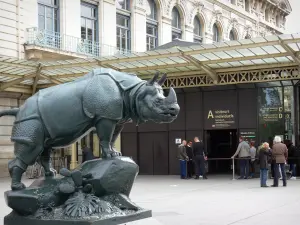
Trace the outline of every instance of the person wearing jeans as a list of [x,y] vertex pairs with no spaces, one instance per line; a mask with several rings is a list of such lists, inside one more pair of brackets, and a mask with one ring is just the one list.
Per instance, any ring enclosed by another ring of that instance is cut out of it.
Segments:
[[286,143],[288,150],[288,155],[289,157],[288,162],[290,165],[290,169],[291,175],[292,175],[290,179],[293,180],[297,179],[296,178],[296,173],[297,153],[296,155],[297,150],[296,148],[293,144],[291,140],[287,140]]
[[181,179],[186,179],[187,177],[187,163],[188,157],[186,151],[186,140],[184,140],[181,142],[183,143],[178,146],[178,158],[180,162],[180,173]]
[[238,154],[239,157],[240,165],[240,177],[237,179],[247,179],[249,175],[249,168],[250,152],[250,148],[249,144],[246,141],[245,142],[243,137],[241,137],[240,136],[239,141],[240,142],[237,149],[235,153],[231,158],[235,158]]
[[282,174],[283,186],[287,186],[287,183],[285,169],[285,163],[287,162],[288,154],[288,150],[286,145],[282,143],[281,142],[281,137],[279,136],[275,136],[274,140],[274,144],[272,148],[272,157],[275,162],[275,169],[274,167],[275,173],[274,182],[272,186],[273,187],[278,187],[279,173],[279,167],[281,168]]
[[267,186],[268,168],[268,160],[270,156],[269,145],[267,142],[264,142],[261,147],[258,154],[258,162],[260,166],[260,183],[261,187],[269,187]]

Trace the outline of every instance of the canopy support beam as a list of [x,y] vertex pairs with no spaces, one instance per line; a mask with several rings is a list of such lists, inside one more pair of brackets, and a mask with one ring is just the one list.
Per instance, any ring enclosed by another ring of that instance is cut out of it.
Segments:
[[42,68],[41,64],[39,63],[36,74],[36,76],[35,76],[32,88],[32,94],[33,96],[36,92],[36,89],[38,81],[40,77],[40,75]]
[[282,47],[286,51],[290,54],[288,55],[291,56],[295,62],[298,62],[296,63],[300,64],[300,60],[297,56],[297,54],[292,50],[294,49],[291,49],[279,36],[278,39],[279,37],[279,42]]

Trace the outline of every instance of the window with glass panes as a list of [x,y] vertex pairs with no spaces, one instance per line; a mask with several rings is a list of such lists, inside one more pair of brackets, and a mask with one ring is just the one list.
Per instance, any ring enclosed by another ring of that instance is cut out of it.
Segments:
[[117,36],[117,45],[118,49],[126,51],[126,50],[130,50],[130,18],[124,15],[118,14],[117,15]]
[[157,11],[156,5],[154,1],[155,0],[147,0],[146,11],[147,18],[146,31],[146,44],[147,50],[150,50],[158,46],[158,30]]
[[213,28],[213,41],[215,42],[219,42],[220,40],[220,33],[219,28],[216,23],[215,25],[214,23]]
[[201,43],[202,43],[202,28],[201,23],[198,17],[195,17],[194,20],[194,42]]
[[51,32],[58,32],[59,28],[58,30],[58,14],[59,4],[58,0],[38,0],[38,28],[41,30],[45,30]]
[[231,30],[229,35],[229,39],[232,40],[230,41],[237,40],[236,34],[234,30]]
[[83,40],[87,40],[93,43],[97,41],[97,36],[98,31],[97,26],[97,6],[89,4],[83,3],[81,3],[81,37]]
[[127,10],[129,11],[130,7],[130,0],[116,0],[116,6],[118,9],[122,9]]
[[175,6],[172,11],[172,40],[177,39],[175,38],[181,39],[182,32],[181,27],[181,20],[179,12],[177,8]]

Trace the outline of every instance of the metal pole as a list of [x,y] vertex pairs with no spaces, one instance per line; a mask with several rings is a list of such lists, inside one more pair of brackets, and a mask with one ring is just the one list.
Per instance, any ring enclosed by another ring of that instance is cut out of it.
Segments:
[[235,180],[235,171],[234,158],[232,158],[232,165],[233,175],[232,180]]

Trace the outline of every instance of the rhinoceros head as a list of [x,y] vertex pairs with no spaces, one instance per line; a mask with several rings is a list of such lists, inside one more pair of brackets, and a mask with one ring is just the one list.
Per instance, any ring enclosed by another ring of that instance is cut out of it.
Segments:
[[138,97],[136,105],[139,117],[141,121],[149,121],[147,120],[153,121],[157,123],[169,123],[176,119],[179,112],[180,108],[177,102],[176,94],[173,88],[170,88],[168,96],[166,97],[161,86],[167,78],[165,74],[158,80],[159,74],[155,74],[153,78],[148,81],[140,88]]

